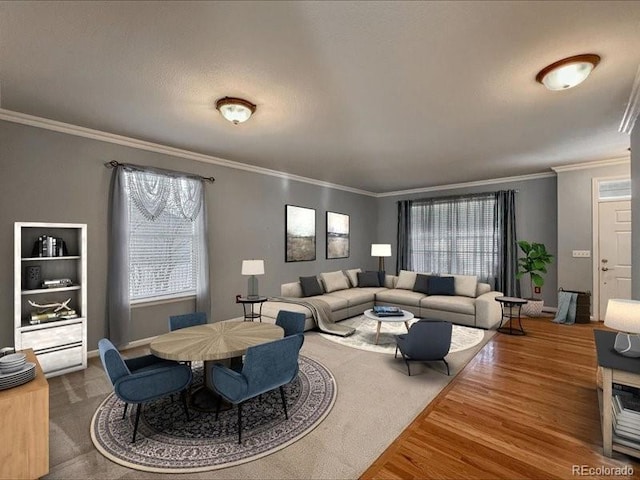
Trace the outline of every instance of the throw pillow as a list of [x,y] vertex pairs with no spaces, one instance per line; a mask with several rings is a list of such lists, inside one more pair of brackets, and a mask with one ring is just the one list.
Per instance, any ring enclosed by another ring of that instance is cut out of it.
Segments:
[[430,277],[429,275],[421,274],[417,274],[413,289],[413,291],[428,294],[430,293],[428,289],[428,281]]
[[416,272],[413,272],[404,270],[400,270],[395,288],[400,289],[413,290],[416,278]]
[[357,276],[358,272],[362,272],[363,271],[359,268],[355,269],[345,270],[345,272],[350,282],[352,287],[358,287],[358,278]]
[[477,276],[473,275],[453,275],[455,288],[455,294],[460,296],[464,296],[474,298],[476,297],[477,289]]
[[380,287],[378,272],[372,271],[367,271],[365,272],[360,272],[357,274],[358,280],[358,285],[361,287]]
[[312,296],[321,295],[324,293],[320,284],[316,276],[310,276],[308,277],[299,277],[300,284],[302,289],[303,296],[308,297]]
[[334,291],[349,289],[349,285],[347,279],[344,274],[340,271],[334,271],[336,272],[321,273],[320,277],[324,285],[325,290],[327,294]]
[[428,280],[428,291],[430,295],[448,295],[452,296],[455,295],[455,284],[454,277],[448,276],[431,276]]

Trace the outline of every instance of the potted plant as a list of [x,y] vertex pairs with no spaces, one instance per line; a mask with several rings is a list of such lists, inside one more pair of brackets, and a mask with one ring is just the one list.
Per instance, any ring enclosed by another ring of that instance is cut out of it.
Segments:
[[529,274],[531,298],[527,298],[528,303],[522,306],[522,313],[528,316],[541,316],[544,301],[534,296],[535,292],[534,287],[542,287],[544,284],[544,276],[547,272],[546,266],[552,263],[554,256],[547,252],[545,244],[533,242],[532,243],[522,240],[517,242],[525,257],[518,258],[518,271],[516,277],[519,281],[525,275]]

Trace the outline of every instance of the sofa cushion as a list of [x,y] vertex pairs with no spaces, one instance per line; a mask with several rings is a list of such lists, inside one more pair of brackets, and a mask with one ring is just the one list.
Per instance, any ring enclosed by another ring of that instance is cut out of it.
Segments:
[[478,282],[477,287],[476,293],[476,297],[478,297],[482,295],[491,291],[491,287],[489,284],[485,283]]
[[414,286],[416,278],[416,272],[413,272],[404,270],[400,270],[395,288],[400,289],[412,290]]
[[419,292],[415,292],[411,290],[401,289],[394,289],[384,290],[376,294],[376,303],[382,302],[412,306],[419,306],[420,300],[426,297],[424,294]]
[[348,301],[349,306],[359,305],[364,303],[373,302],[375,297],[376,292],[384,290],[381,288],[367,288],[358,287],[337,291],[331,293],[331,296],[339,297],[344,299]]
[[413,290],[414,291],[426,294],[430,293],[428,289],[428,282],[431,275],[421,274],[417,274]]
[[355,269],[346,270],[345,273],[348,278],[350,282],[352,287],[358,287],[358,280],[357,273],[363,271],[359,268]]
[[299,277],[300,284],[302,289],[302,293],[304,297],[307,297],[321,295],[323,294],[323,290],[316,276],[310,276],[308,277]]
[[453,275],[454,281],[455,294],[459,296],[463,296],[475,298],[476,297],[478,280],[476,275]]
[[367,271],[365,272],[360,272],[357,274],[358,280],[358,285],[361,287],[379,287],[381,286],[379,278],[378,272],[372,271]]
[[420,307],[429,309],[460,313],[464,314],[475,315],[475,299],[462,296],[451,296],[432,295],[423,298],[420,302]]
[[348,308],[348,300],[339,296],[332,294],[323,294],[323,295],[315,297],[327,303],[330,307],[333,312],[344,309]]
[[292,282],[281,285],[281,296],[286,297],[292,297],[299,298],[304,296],[302,290],[300,281],[295,281],[297,282]]
[[455,281],[453,277],[449,276],[430,276],[428,279],[428,291],[430,295],[455,295]]
[[342,271],[337,271],[333,272],[321,273],[320,277],[324,285],[324,290],[328,293],[349,288],[349,284],[347,278]]

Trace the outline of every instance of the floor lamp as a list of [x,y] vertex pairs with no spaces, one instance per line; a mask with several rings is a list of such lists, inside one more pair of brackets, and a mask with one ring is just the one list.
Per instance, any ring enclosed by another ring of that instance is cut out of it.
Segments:
[[379,257],[379,271],[385,271],[384,264],[384,257],[391,257],[391,244],[371,244],[371,256],[375,256]]

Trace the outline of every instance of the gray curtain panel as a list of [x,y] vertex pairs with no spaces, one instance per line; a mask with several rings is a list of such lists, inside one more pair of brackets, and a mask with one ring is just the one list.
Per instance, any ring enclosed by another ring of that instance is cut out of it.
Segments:
[[110,203],[108,233],[108,273],[107,306],[107,335],[116,346],[126,345],[129,341],[129,331],[131,314],[130,309],[129,280],[129,224],[130,206],[125,184],[125,171],[121,165],[113,169],[110,192]]
[[396,275],[401,270],[409,270],[409,263],[410,257],[409,253],[410,241],[409,243],[410,235],[410,215],[409,217],[412,202],[409,200],[398,202],[398,217],[397,240]]
[[211,318],[211,299],[209,269],[209,247],[208,224],[208,219],[205,188],[201,189],[201,209],[199,217],[196,219],[201,241],[199,244],[198,257],[198,264],[196,294],[196,311],[206,313],[209,322]]
[[516,191],[512,190],[495,192],[495,227],[496,237],[498,241],[497,248],[498,251],[496,256],[498,263],[495,290],[503,292],[506,296],[521,297],[520,283],[516,278],[518,267],[518,249],[516,229]]

